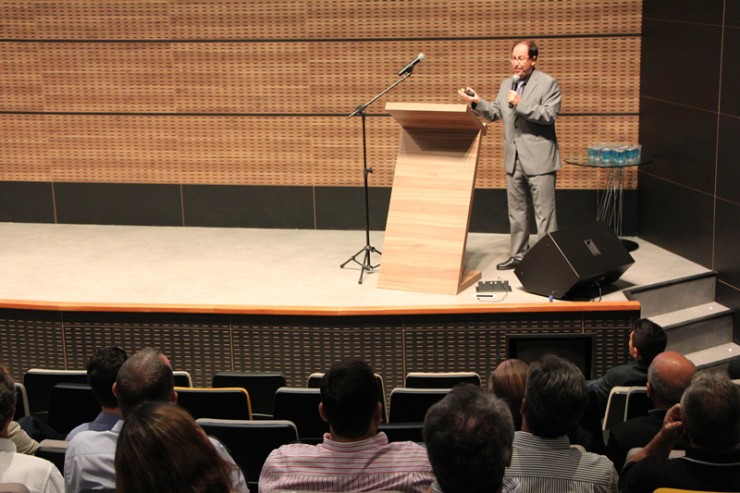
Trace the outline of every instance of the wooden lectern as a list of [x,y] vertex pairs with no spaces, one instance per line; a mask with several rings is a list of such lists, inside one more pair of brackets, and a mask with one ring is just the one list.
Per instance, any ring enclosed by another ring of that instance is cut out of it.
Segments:
[[401,140],[396,164],[378,282],[378,288],[403,290],[455,295],[480,279],[480,271],[464,271],[464,259],[480,144],[486,127],[466,104],[386,103],[386,109],[402,127]]

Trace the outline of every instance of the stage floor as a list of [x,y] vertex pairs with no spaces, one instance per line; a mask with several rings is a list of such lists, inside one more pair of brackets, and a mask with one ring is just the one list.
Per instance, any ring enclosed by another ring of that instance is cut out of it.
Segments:
[[[329,308],[460,307],[485,304],[475,298],[475,285],[454,296],[382,289],[377,287],[378,271],[365,273],[363,283],[359,284],[360,266],[352,261],[343,269],[340,265],[365,246],[365,231],[150,227],[0,223],[0,305],[12,305],[17,302],[119,307],[129,305],[249,307],[325,307]],[[708,272],[705,268],[638,238],[631,238],[639,243],[640,248],[631,253],[636,263],[601,296],[601,301],[624,301],[622,290]],[[509,236],[504,234],[482,234],[470,233],[467,246],[466,269],[482,271],[482,280],[508,280],[513,290],[499,303],[512,304],[544,303],[547,298],[524,291],[513,271],[497,271],[495,265],[508,257]],[[383,232],[370,232],[371,245],[383,251]],[[382,255],[372,254],[372,264],[382,263]]]

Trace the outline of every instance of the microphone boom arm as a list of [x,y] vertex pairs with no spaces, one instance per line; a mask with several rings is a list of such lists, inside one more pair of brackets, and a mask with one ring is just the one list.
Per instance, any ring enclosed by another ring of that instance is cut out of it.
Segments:
[[358,106],[348,117],[349,118],[353,117],[365,111],[366,108],[368,107],[378,99],[394,88],[413,74],[412,70],[405,73],[397,80],[392,84],[371,99],[367,102]]

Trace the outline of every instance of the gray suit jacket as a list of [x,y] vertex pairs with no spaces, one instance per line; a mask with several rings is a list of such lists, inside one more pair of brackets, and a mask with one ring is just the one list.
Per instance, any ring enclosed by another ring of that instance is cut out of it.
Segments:
[[492,102],[481,99],[475,109],[483,118],[492,121],[501,119],[504,123],[504,162],[507,173],[513,174],[517,152],[524,172],[528,175],[546,174],[560,169],[562,165],[560,157],[555,129],[555,122],[561,106],[561,96],[559,84],[553,77],[539,70],[534,70],[527,81],[522,94],[520,103],[514,108],[509,108],[506,95],[512,88],[512,77],[505,79],[501,84],[496,100]]

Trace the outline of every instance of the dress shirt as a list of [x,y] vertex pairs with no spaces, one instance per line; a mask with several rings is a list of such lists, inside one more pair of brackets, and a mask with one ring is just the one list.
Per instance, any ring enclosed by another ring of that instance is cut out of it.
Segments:
[[[120,419],[110,431],[82,431],[69,443],[65,456],[65,467],[64,480],[67,493],[76,493],[85,489],[115,489],[115,454],[117,440],[124,422]],[[239,468],[235,467],[231,477],[234,491],[238,493],[249,493],[244,476]],[[210,438],[218,453],[230,464],[234,464],[233,460],[221,443],[214,439]]]
[[[519,480],[516,478],[505,477],[504,476],[500,493],[522,493],[521,486]],[[442,489],[439,486],[436,482],[432,482],[431,489],[432,493],[443,493]]]
[[513,445],[513,454],[511,464],[506,470],[506,477],[515,477],[520,480],[522,493],[551,491],[555,492],[564,491],[572,493],[617,493],[618,478],[613,464],[607,457],[589,452],[583,452],[575,448],[571,448],[567,436],[552,439],[540,437],[524,431],[516,431]]
[[380,490],[395,490],[407,493],[426,493],[434,478],[425,448],[414,442],[389,442],[385,433],[380,432],[371,438],[359,441],[341,442],[332,440],[330,432],[325,434],[322,443],[317,445],[301,444],[291,444],[282,446],[271,453],[266,460],[259,479],[259,493],[268,493],[276,489],[303,489],[316,491],[353,492]]
[[66,441],[71,441],[79,432],[86,431],[108,431],[112,429],[118,421],[119,421],[123,418],[119,415],[106,413],[104,412],[100,412],[94,421],[81,424],[70,431],[66,437]]
[[30,455],[18,453],[14,443],[9,439],[0,437],[0,483],[20,483],[25,485],[31,493],[64,493],[64,481],[61,474],[55,465],[44,459]]

